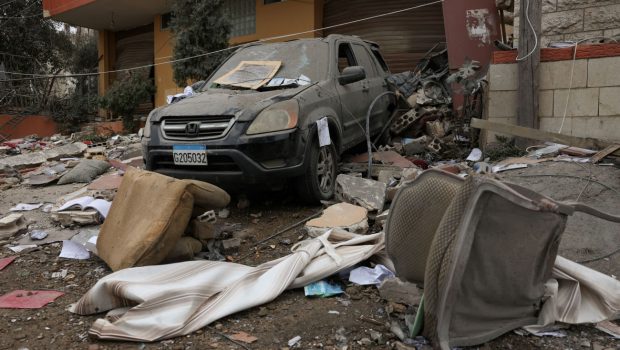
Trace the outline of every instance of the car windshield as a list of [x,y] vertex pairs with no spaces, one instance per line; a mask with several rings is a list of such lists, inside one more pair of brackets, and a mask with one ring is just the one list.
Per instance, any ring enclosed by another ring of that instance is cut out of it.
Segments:
[[[328,44],[319,40],[302,40],[283,43],[276,43],[252,46],[241,49],[226,61],[212,76],[204,87],[223,86],[231,86],[239,88],[253,88],[251,83],[260,82],[256,85],[271,87],[283,87],[305,85],[324,79],[327,75],[328,63]],[[265,68],[269,66],[275,67],[276,71]],[[221,82],[234,82],[225,84]],[[264,80],[264,84],[259,83]]]

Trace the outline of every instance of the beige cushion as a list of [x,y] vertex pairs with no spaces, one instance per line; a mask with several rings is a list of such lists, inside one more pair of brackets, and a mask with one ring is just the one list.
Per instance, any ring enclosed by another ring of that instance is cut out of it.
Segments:
[[156,173],[134,169],[130,169],[125,174],[108,216],[102,226],[97,243],[98,254],[114,271],[129,267],[159,264],[174,247],[184,232],[190,220],[195,203],[200,204],[201,210],[217,208],[226,206],[230,199],[229,194],[217,187],[203,182],[187,180],[179,180]]

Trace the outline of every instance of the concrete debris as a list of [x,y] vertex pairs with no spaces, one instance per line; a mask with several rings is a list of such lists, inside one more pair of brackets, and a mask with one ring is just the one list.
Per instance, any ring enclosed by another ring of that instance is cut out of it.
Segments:
[[335,228],[339,228],[354,233],[363,234],[368,231],[368,219],[367,221],[368,210],[365,208],[347,203],[338,203],[325,209],[323,213],[320,217],[313,219],[307,222],[305,228],[308,233],[311,237],[318,237],[330,229]]
[[84,143],[77,142],[75,143],[69,144],[54,148],[38,152],[21,154],[16,156],[7,157],[0,160],[0,166],[7,165],[17,169],[31,168],[39,166],[49,160],[58,160],[62,158],[70,157],[80,155],[85,151],[87,147]]
[[229,254],[234,253],[238,251],[241,244],[241,239],[237,238],[232,238],[224,240],[223,240],[219,243],[221,243],[221,249],[224,254]]
[[26,219],[23,214],[14,213],[0,219],[0,240],[9,239],[19,233],[27,229],[28,223]]
[[99,160],[88,160],[88,159],[80,162],[76,167],[72,169],[58,180],[58,184],[81,183],[89,183],[95,179],[98,176],[103,173],[110,168],[110,164],[108,162]]
[[59,222],[62,225],[68,227],[68,226],[79,225],[81,226],[86,225],[101,224],[101,215],[95,210],[88,210],[86,211],[72,211],[52,212],[51,215],[52,220]]
[[336,198],[341,201],[357,205],[365,208],[370,211],[378,212],[383,209],[385,200],[386,184],[376,181],[352,176],[344,174],[337,175],[336,184]]
[[416,284],[402,281],[397,277],[384,279],[378,288],[379,292],[382,298],[388,301],[408,305],[418,305],[420,302],[422,294]]

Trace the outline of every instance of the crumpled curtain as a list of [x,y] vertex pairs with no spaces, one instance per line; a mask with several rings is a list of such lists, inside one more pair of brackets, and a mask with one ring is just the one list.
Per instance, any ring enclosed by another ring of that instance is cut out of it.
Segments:
[[582,265],[557,255],[552,273],[552,277],[545,285],[547,298],[542,308],[539,318],[538,325],[523,327],[528,331],[534,333],[546,330],[558,322],[572,324],[595,323],[606,320],[612,320],[620,318],[620,281]]
[[246,309],[272,301],[286,289],[298,288],[322,279],[367,259],[385,248],[383,232],[371,235],[358,235],[342,230],[331,230],[320,237],[301,242],[292,248],[293,252],[288,256],[254,267],[229,262],[195,261],[173,264],[128,268],[111,274],[101,279],[75,304],[70,307],[71,312],[83,315],[105,312],[111,310],[105,318],[96,320],[89,332],[97,338],[136,341],[155,341],[189,334],[221,318]]

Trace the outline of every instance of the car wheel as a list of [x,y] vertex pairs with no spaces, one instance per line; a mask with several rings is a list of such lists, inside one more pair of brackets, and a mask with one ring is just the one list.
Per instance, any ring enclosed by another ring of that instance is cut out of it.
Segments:
[[298,191],[303,200],[314,203],[332,198],[334,194],[337,171],[338,157],[335,147],[333,143],[327,146],[319,147],[318,140],[316,140],[312,143],[306,170],[306,175],[298,179]]

